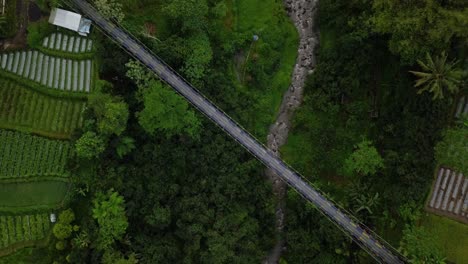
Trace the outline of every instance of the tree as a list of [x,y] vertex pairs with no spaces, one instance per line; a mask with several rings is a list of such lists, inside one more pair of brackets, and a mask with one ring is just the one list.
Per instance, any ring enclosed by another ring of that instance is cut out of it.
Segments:
[[78,157],[88,159],[97,158],[105,149],[105,141],[94,132],[90,131],[89,131],[85,133],[75,142],[75,149],[78,156]]
[[53,233],[57,239],[62,240],[68,238],[72,234],[73,230],[73,228],[71,224],[75,219],[75,217],[74,212],[70,209],[60,212],[57,223],[54,225],[53,229]]
[[125,233],[128,226],[128,221],[125,213],[124,198],[112,189],[110,189],[106,194],[99,192],[93,200],[92,217],[97,220],[99,227],[97,243],[97,247],[100,249],[108,249],[113,244],[115,240],[120,240]]
[[185,0],[168,0],[163,8],[164,13],[165,13],[170,17],[176,19],[182,23],[181,29],[185,31],[199,31],[205,28],[206,24],[206,17],[209,10],[208,5],[206,0],[189,1]]
[[128,108],[127,104],[119,97],[112,96],[109,94],[99,91],[89,96],[89,107],[92,108],[97,119],[97,127],[100,134],[107,135],[105,136],[114,134],[118,136],[122,134],[126,127],[129,115]]
[[413,87],[421,87],[418,91],[418,95],[426,91],[432,93],[433,93],[433,100],[444,98],[444,94],[449,93],[454,94],[458,93],[460,81],[462,73],[460,70],[455,69],[456,63],[455,61],[447,62],[448,55],[444,51],[434,59],[426,52],[426,62],[418,60],[418,63],[424,72],[410,71],[413,74],[419,78]]
[[208,65],[211,61],[213,54],[207,34],[201,34],[201,33],[188,39],[188,46],[190,47],[189,51],[186,55],[185,64],[182,69],[182,70],[188,78],[188,79],[192,81],[196,81],[204,77]]
[[162,85],[159,81],[151,81],[148,89],[143,92],[143,99],[144,109],[137,114],[138,120],[143,129],[150,134],[153,135],[158,132],[162,132],[168,137],[178,134],[187,134],[193,138],[197,138],[200,131],[201,122],[200,121],[193,110],[189,108],[188,102],[167,87]]
[[390,34],[389,45],[390,51],[401,56],[403,62],[410,64],[423,57],[425,53],[437,50],[442,50],[448,48],[452,42],[458,38],[463,39],[468,36],[468,32],[466,29],[468,25],[468,11],[466,2],[463,4],[456,1],[446,1],[424,0],[409,1],[391,0],[377,0],[372,2],[372,7],[373,11],[369,21],[374,32],[386,34]]
[[158,132],[162,132],[167,138],[177,134],[187,134],[193,138],[197,138],[200,130],[201,123],[193,110],[189,108],[188,102],[166,86],[154,78],[155,76],[148,71],[138,62],[131,60],[126,65],[127,71],[126,76],[133,80],[138,86],[139,90],[137,98],[143,102],[144,108],[137,115],[139,123],[147,133],[154,135]]
[[122,10],[122,4],[118,2],[115,0],[94,0],[94,3],[96,7],[103,16],[109,19],[111,18],[115,19],[118,23],[121,23],[125,17],[125,16]]
[[58,251],[61,251],[65,249],[66,245],[66,244],[63,240],[59,240],[56,244],[56,246],[55,246]]
[[145,217],[145,222],[149,224],[151,226],[162,229],[170,225],[171,219],[171,211],[169,207],[163,207],[158,204],[160,203],[156,203],[150,213]]
[[70,224],[60,223],[56,223],[53,228],[53,232],[56,238],[59,239],[65,239],[69,237],[72,233],[72,227]]
[[150,83],[150,81],[154,79],[154,74],[149,71],[138,61],[135,60],[131,60],[125,64],[126,68],[126,76],[132,80],[136,83],[138,87],[142,87],[146,88]]
[[90,243],[90,239],[87,231],[81,231],[73,240],[73,244],[77,246],[79,248],[84,248],[88,247]]
[[59,222],[66,223],[70,223],[74,221],[75,220],[75,216],[74,212],[70,209],[67,209],[59,214]]
[[357,173],[362,176],[371,175],[376,174],[377,170],[384,167],[383,159],[377,151],[377,149],[373,146],[371,141],[367,140],[364,140],[355,146],[355,150],[345,161],[344,168],[346,175],[351,176]]
[[126,258],[118,251],[116,251],[112,249],[107,249],[109,250],[106,250],[102,258],[101,263],[104,264],[134,264],[138,263],[138,261],[134,253],[130,254],[128,258]]

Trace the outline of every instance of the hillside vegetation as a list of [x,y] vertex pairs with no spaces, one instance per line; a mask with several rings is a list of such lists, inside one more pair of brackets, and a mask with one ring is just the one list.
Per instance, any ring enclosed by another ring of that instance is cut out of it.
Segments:
[[[26,209],[35,206],[37,210],[0,211],[0,216],[6,216],[6,230],[1,237],[9,248],[24,239],[23,216],[48,213],[53,207],[57,212],[57,222],[44,232],[46,239],[33,240],[35,245],[48,245],[6,256],[7,261],[45,263],[261,263],[275,244],[275,200],[270,183],[264,177],[264,166],[160,79],[144,67],[94,26],[91,49],[64,30],[56,30],[43,23],[30,27],[29,45],[33,52],[9,53],[1,72],[16,89],[5,90],[6,98],[1,101],[4,119],[12,124],[5,136],[35,141],[39,136],[55,142],[40,140],[36,153],[47,152],[54,161],[47,165],[31,156],[14,155],[23,161],[30,157],[42,170],[17,169],[21,164],[9,163],[0,186],[0,197],[5,207],[17,203]],[[468,5],[463,1],[344,1],[320,0],[317,22],[321,41],[316,68],[306,84],[304,101],[296,116],[288,143],[281,151],[286,160],[339,206],[344,208],[381,236],[414,263],[439,263],[464,259],[464,252],[447,239],[453,230],[464,231],[422,212],[438,161],[448,160],[459,167],[459,159],[449,155],[451,147],[464,133],[453,113],[458,100],[466,91]],[[298,35],[280,0],[95,0],[90,2],[107,18],[120,25],[261,141],[265,141],[268,128],[275,119],[283,94],[288,88],[297,53]],[[372,263],[369,255],[295,191],[289,189],[286,201],[285,249],[280,263]],[[25,75],[26,61],[43,53],[41,80]],[[51,153],[51,144],[70,147],[68,162],[63,163],[65,153]],[[41,0],[41,7],[47,12],[48,4],[68,7],[64,2]],[[21,130],[21,122],[32,122],[31,128]],[[9,196],[23,192],[23,198],[14,200]],[[8,148],[29,151],[25,146],[17,145]],[[36,111],[31,102],[45,106]],[[438,155],[436,160],[434,148],[440,141]],[[63,137],[41,133],[62,133]],[[452,247],[456,253],[446,253]]]

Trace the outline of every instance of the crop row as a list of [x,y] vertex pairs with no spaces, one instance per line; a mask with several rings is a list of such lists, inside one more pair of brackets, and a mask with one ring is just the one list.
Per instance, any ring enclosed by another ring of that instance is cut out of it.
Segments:
[[18,75],[36,82],[48,87],[65,91],[76,92],[84,92],[89,93],[91,89],[93,74],[93,64],[91,60],[75,60],[67,59],[46,55],[38,51],[20,51],[12,53],[5,53],[0,56],[0,63],[1,69]]
[[49,49],[54,50],[59,50],[64,52],[77,53],[91,52],[92,50],[93,40],[77,36],[70,36],[65,34],[59,33],[54,33],[44,39],[42,46]]
[[44,238],[47,233],[50,229],[50,224],[48,214],[37,214],[33,215],[28,215],[6,216],[0,216],[0,248],[4,248],[13,244],[25,241],[36,240]]
[[67,175],[66,167],[66,163],[70,153],[70,145],[68,141],[53,140],[18,132],[4,130],[0,130],[0,179],[5,178],[12,178],[47,175]]
[[69,135],[73,132],[75,128],[80,127],[82,120],[82,112],[85,105],[84,101],[75,100],[51,97],[22,87],[13,82],[3,80],[0,84],[0,127],[7,128],[15,128],[20,130],[39,133],[44,132],[55,134]]

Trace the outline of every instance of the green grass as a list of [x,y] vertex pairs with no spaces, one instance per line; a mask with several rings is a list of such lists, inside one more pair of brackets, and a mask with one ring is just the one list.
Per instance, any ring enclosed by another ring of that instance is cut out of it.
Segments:
[[34,133],[45,136],[62,139],[69,138],[72,132],[77,128],[81,126],[82,119],[81,114],[85,104],[84,101],[59,98],[49,96],[32,91],[9,81],[2,81],[0,84],[0,128],[17,130],[30,133]]
[[47,55],[60,58],[65,58],[73,60],[80,60],[93,59],[94,53],[94,52],[73,53],[71,52],[63,51],[59,50],[55,50],[47,48],[41,46],[41,47],[36,48],[44,54]]
[[[259,35],[260,39],[255,45],[253,53],[259,53],[258,63],[260,64],[271,59],[268,55],[262,53],[262,46],[271,46],[274,51],[278,53],[278,61],[275,63],[273,72],[269,73],[269,80],[265,87],[257,87],[247,84],[247,87],[242,87],[239,89],[246,89],[253,96],[258,98],[258,104],[247,110],[249,118],[247,126],[252,130],[253,134],[265,140],[269,126],[275,121],[284,93],[289,87],[294,66],[296,61],[299,38],[296,29],[290,20],[284,9],[282,1],[268,0],[263,1],[253,0],[239,0],[234,2],[233,6],[237,31],[242,33]],[[247,54],[249,46],[243,51]]]
[[282,1],[270,0],[259,1],[257,0],[234,0],[236,6],[235,12],[237,16],[237,26],[239,31],[243,32],[251,30],[258,32],[265,30],[268,28],[270,22],[275,21],[275,15],[285,15]]
[[256,122],[257,126],[253,129],[258,133],[268,128],[276,119],[283,97],[283,95],[289,87],[293,69],[297,55],[296,48],[297,50],[297,42],[295,38],[289,38],[285,47],[282,53],[281,58],[281,64],[278,70],[272,75],[271,84],[268,92],[260,95],[259,108],[264,110],[264,112],[256,112],[260,122]]
[[4,183],[0,184],[0,211],[14,212],[18,212],[32,210],[39,210],[51,208],[56,208],[60,206],[66,197],[69,187],[68,183],[60,181],[39,181],[35,182],[11,183]]
[[19,178],[23,179],[27,179],[31,177],[37,177],[41,178],[45,176],[68,177],[68,173],[65,168],[70,152],[70,144],[66,141],[53,140],[18,132],[12,131],[0,130],[0,162],[0,180],[11,179],[18,180]]
[[429,232],[433,233],[436,238],[436,241],[440,248],[447,257],[447,260],[456,263],[465,263],[468,259],[468,226],[464,224],[451,220],[447,218],[438,216],[431,214],[427,214],[423,217],[421,225],[425,226]]

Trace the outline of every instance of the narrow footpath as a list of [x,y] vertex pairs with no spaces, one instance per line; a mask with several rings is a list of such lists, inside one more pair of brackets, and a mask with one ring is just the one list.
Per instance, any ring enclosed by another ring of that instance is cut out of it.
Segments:
[[[292,81],[289,89],[285,92],[276,121],[270,127],[267,139],[267,147],[279,157],[279,150],[287,141],[288,134],[291,127],[291,122],[294,112],[300,105],[302,101],[304,84],[308,75],[312,74],[316,63],[315,56],[315,50],[319,42],[318,37],[318,31],[314,25],[317,7],[318,7],[318,0],[284,0],[286,10],[298,30],[300,41],[298,51],[298,55],[292,76]],[[277,198],[275,227],[276,229],[276,244],[264,261],[265,264],[269,264],[278,263],[282,253],[285,249],[284,231],[285,215],[285,206],[286,184],[270,169],[266,169],[265,173],[267,177],[272,183],[272,187],[274,194]]]

